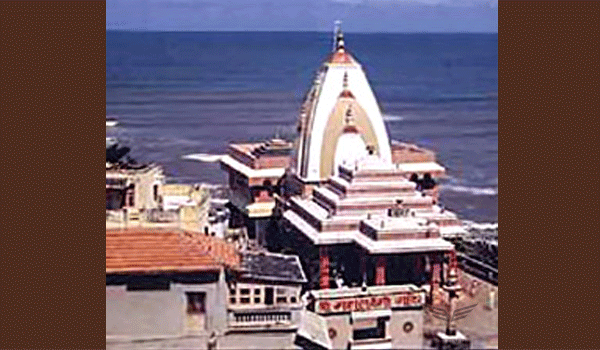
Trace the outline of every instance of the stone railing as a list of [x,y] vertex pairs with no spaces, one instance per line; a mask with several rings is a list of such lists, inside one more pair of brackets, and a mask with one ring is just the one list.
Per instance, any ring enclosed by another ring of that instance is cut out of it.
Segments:
[[145,211],[144,215],[147,222],[166,223],[177,222],[179,219],[179,212],[172,210],[164,211],[153,209]]
[[229,325],[232,327],[250,327],[273,326],[279,325],[286,326],[290,325],[292,320],[291,311],[250,311],[246,312],[233,312],[230,319]]
[[106,221],[109,222],[113,222],[117,223],[124,222],[125,220],[125,215],[124,211],[120,210],[106,210]]

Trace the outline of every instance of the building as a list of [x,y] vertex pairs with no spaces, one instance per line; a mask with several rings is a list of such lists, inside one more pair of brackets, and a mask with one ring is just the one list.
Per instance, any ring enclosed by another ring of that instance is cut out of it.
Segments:
[[142,227],[149,228],[176,228],[194,232],[206,232],[213,233],[220,222],[213,223],[209,222],[209,212],[211,204],[209,189],[202,185],[170,184],[165,184],[165,176],[161,167],[151,164],[107,163],[106,176],[106,221],[107,229],[116,228]]
[[293,143],[278,139],[274,139],[266,142],[247,144],[233,144],[229,146],[227,155],[221,158],[221,166],[228,174],[231,196],[230,200],[231,218],[231,226],[246,227],[249,238],[255,240],[261,245],[266,245],[266,234],[275,206],[275,194],[279,192],[280,182],[290,164],[291,154],[293,150]]
[[418,190],[438,200],[439,188],[436,180],[445,177],[445,168],[438,164],[434,152],[415,145],[389,140],[378,104],[361,66],[346,49],[341,31],[336,36],[336,48],[319,69],[314,81],[302,105],[297,126],[298,136],[294,143],[278,139],[257,143],[236,143],[229,146],[227,154],[220,159],[221,166],[228,174],[231,191],[232,226],[247,227],[249,238],[256,239],[259,246],[266,246],[270,234],[274,231],[273,224],[277,199],[285,186],[288,193],[310,196],[313,188],[328,181],[329,177],[336,174],[339,166],[369,155],[375,155],[387,164],[397,164],[397,173],[417,184]]
[[[255,342],[259,347],[261,334],[268,330],[279,333],[279,348],[291,348],[293,344],[303,308],[301,297],[302,286],[307,282],[298,257],[266,252],[245,252],[242,256],[240,269],[230,271],[228,299],[228,314],[229,334],[241,336],[256,337]],[[242,344],[231,344],[231,347],[241,348]]]
[[233,349],[265,349],[292,348],[302,308],[299,297],[302,284],[306,281],[297,257],[268,253],[237,252],[232,245],[217,237],[174,230],[136,229],[106,230],[106,336],[107,348],[113,349],[158,348],[188,348],[203,349],[211,347]]
[[436,162],[433,152],[411,145],[389,140],[378,104],[360,65],[346,49],[342,32],[337,30],[334,51],[323,64],[303,105],[298,128],[300,134],[290,166],[283,181],[283,191],[277,206],[282,229],[269,239],[270,249],[288,249],[299,255],[307,275],[311,301],[303,317],[297,341],[303,348],[342,348],[347,349],[422,348],[424,344],[423,333],[423,316],[426,303],[431,303],[448,270],[445,263],[454,250],[454,245],[442,238],[464,233],[461,222],[456,215],[439,206],[436,178],[444,176],[445,169]]
[[423,348],[423,320],[422,307],[425,302],[425,293],[420,289],[410,285],[385,286],[366,288],[355,288],[311,291],[308,296],[309,302],[307,310],[303,315],[295,343],[305,349],[390,349]]
[[106,172],[106,210],[122,210],[124,209],[130,213],[138,213],[143,210],[148,209],[158,208],[160,201],[160,188],[164,184],[165,178],[161,167],[151,164],[136,165],[130,164],[115,164],[107,163]]

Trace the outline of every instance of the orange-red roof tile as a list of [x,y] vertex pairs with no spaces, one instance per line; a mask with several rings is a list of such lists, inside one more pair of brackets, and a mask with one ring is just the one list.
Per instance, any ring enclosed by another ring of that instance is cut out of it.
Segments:
[[194,272],[219,270],[222,266],[237,267],[240,262],[240,257],[233,246],[218,238],[204,235],[187,233],[182,231],[151,229],[138,229],[106,230],[106,274],[179,272]]

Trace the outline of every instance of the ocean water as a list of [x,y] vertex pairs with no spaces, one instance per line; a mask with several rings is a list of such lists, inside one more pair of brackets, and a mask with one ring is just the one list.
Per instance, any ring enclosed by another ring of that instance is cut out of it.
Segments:
[[[249,32],[179,33],[118,32],[108,31],[106,43],[106,116],[115,116],[121,125],[106,132],[132,148],[131,156],[139,161],[163,164],[170,179],[191,183],[200,182],[225,183],[226,177],[218,165],[182,160],[183,156],[195,153],[222,154],[230,141],[252,141],[274,136],[292,136],[302,98],[310,85],[315,71],[333,47],[331,33],[271,33]],[[382,110],[391,139],[417,143],[436,151],[440,162],[448,168],[449,178],[443,183],[442,198],[444,205],[465,219],[480,222],[498,222],[498,102],[497,98],[498,68],[497,34],[363,34],[345,33],[346,46],[363,65]]]

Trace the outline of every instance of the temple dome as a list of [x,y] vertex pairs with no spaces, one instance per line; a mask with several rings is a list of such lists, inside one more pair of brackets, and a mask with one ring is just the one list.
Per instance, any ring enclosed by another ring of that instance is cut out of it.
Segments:
[[[353,139],[357,142],[356,146],[347,145],[347,149],[357,150],[359,155],[370,153],[380,158],[385,163],[391,163],[391,150],[387,132],[379,106],[363,69],[346,48],[342,33],[339,27],[335,37],[333,51],[318,71],[315,80],[304,101],[297,125],[300,133],[296,143],[296,150],[292,162],[296,174],[305,181],[312,182],[324,181],[337,171],[338,160],[346,157],[338,153],[338,144],[345,144]],[[349,125],[345,122],[347,110],[353,111],[353,125]]]
[[337,173],[339,165],[344,165],[350,168],[354,168],[359,161],[368,156],[368,153],[366,145],[363,139],[359,133],[351,132],[345,132],[339,139],[337,145],[335,155],[335,163],[334,172]]

